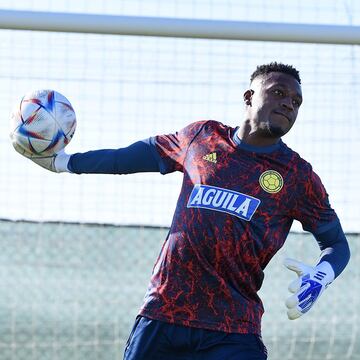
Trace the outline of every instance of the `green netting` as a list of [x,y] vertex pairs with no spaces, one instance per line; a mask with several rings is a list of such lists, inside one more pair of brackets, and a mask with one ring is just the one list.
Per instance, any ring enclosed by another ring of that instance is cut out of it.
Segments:
[[[0,360],[41,360],[96,359],[109,360],[121,359],[124,345],[145,292],[152,268],[168,229],[137,227],[124,227],[54,223],[41,223],[0,221],[0,286],[1,290],[0,305]],[[294,276],[280,264],[284,256],[291,256],[310,263],[314,263],[319,252],[316,243],[309,234],[290,234],[286,245],[273,260],[267,269],[264,286],[261,292],[266,310],[263,323],[263,337],[270,353],[269,360],[302,359],[359,359],[360,347],[357,312],[360,304],[359,290],[358,247],[359,235],[348,235],[353,254],[352,262],[341,277],[330,286],[314,309],[306,316],[296,321],[287,321],[284,300],[287,296],[287,286]]]

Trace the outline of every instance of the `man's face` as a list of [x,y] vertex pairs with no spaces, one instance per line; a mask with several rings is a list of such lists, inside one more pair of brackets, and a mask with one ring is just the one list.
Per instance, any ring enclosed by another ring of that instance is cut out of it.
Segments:
[[260,132],[263,136],[276,137],[280,137],[286,134],[292,127],[296,119],[299,108],[302,102],[302,97],[301,86],[295,78],[290,75],[279,72],[274,72],[267,74],[258,76],[251,82],[251,89],[246,91],[244,95],[244,100],[247,105],[247,113],[256,130]]

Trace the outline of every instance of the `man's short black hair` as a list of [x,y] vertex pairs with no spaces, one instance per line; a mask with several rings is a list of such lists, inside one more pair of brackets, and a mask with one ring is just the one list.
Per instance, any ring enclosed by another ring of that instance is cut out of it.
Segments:
[[291,65],[275,62],[270,62],[272,63],[257,66],[256,70],[251,74],[250,81],[251,82],[258,76],[271,73],[274,72],[279,72],[291,75],[292,76],[301,84],[301,80],[299,75],[299,71]]

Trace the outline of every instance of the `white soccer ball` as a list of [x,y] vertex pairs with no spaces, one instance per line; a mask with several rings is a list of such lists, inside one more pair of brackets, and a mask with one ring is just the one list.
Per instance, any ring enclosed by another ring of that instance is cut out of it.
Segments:
[[67,98],[58,92],[53,90],[43,89],[26,94],[16,106],[11,115],[11,131],[10,136],[13,142],[20,146],[24,151],[33,155],[48,156],[58,152],[64,148],[71,140],[74,134],[76,127],[76,118],[74,110],[71,104]]

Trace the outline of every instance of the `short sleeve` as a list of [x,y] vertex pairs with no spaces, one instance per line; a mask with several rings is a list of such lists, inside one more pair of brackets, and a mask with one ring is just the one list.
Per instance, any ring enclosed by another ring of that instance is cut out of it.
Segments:
[[328,230],[337,224],[339,221],[335,212],[330,205],[327,192],[319,177],[312,169],[310,164],[303,174],[304,175],[300,181],[297,188],[295,205],[293,209],[293,217],[297,220],[301,222],[303,229],[314,234],[319,234]]
[[202,128],[206,121],[199,121],[189,125],[179,131],[172,134],[160,135],[150,138],[150,145],[151,143],[155,155],[159,164],[160,172],[163,174],[179,171],[183,172],[183,166],[187,151],[190,145]]

